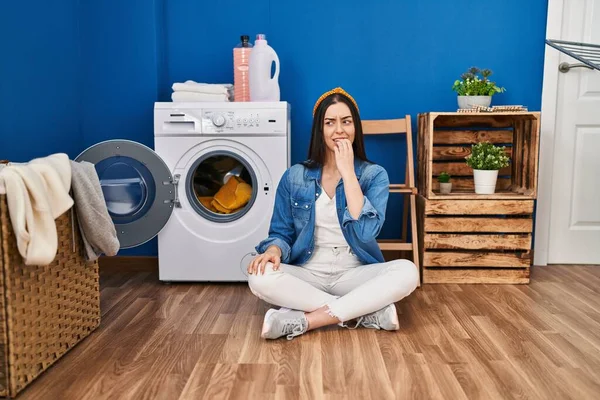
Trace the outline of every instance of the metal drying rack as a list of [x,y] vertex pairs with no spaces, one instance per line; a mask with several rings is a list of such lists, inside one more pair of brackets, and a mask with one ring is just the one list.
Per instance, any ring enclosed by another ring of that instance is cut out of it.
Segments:
[[583,64],[571,64],[564,62],[559,65],[559,71],[564,73],[568,72],[571,68],[576,68],[581,67],[591,69],[595,69],[600,71],[600,45],[594,44],[548,39],[545,42],[552,47],[580,61]]

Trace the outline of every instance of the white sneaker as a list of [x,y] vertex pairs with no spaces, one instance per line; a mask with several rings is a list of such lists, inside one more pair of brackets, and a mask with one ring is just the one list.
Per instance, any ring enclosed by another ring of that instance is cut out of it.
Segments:
[[261,336],[266,339],[275,339],[287,335],[287,339],[290,340],[306,332],[308,327],[308,322],[304,312],[300,311],[292,310],[285,308],[281,308],[280,310],[272,309],[268,310],[264,319]]
[[375,312],[366,315],[361,318],[360,325],[367,328],[379,329],[383,329],[389,331],[399,330],[399,322],[397,313],[395,305],[393,303]]

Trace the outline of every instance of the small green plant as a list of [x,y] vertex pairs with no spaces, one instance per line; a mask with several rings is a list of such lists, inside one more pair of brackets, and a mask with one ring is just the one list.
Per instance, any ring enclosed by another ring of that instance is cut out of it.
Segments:
[[481,142],[472,146],[472,151],[469,156],[465,157],[467,165],[473,169],[482,170],[498,170],[509,165],[509,158],[506,154],[504,146],[496,146],[488,142]]
[[449,183],[451,176],[446,172],[441,172],[437,179],[438,179],[438,182],[443,183]]
[[460,96],[491,96],[497,93],[501,93],[505,91],[505,88],[497,86],[495,82],[490,81],[489,78],[492,74],[492,71],[488,69],[481,70],[476,67],[471,67],[469,70],[461,75],[461,80],[456,80],[453,85],[452,89]]

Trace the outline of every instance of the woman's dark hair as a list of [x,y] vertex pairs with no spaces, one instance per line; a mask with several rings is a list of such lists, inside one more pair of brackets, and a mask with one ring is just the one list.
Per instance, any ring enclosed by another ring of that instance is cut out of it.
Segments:
[[361,120],[357,109],[353,102],[344,95],[336,93],[325,98],[318,106],[314,115],[311,133],[311,139],[308,154],[308,159],[302,163],[309,168],[314,168],[323,166],[325,159],[326,146],[323,135],[323,127],[326,110],[333,104],[340,103],[346,104],[350,110],[355,129],[355,135],[352,147],[355,159],[357,158],[363,161],[370,162],[366,157]]

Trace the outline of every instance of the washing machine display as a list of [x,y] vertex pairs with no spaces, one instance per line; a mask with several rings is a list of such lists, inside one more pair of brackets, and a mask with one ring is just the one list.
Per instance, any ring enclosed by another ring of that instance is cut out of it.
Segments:
[[256,198],[258,184],[255,172],[246,160],[232,152],[226,151],[215,151],[205,154],[196,160],[190,169],[186,181],[186,191],[188,199],[195,211],[206,219],[217,222],[230,222],[240,218],[251,208]]

